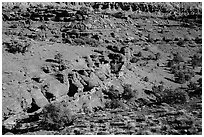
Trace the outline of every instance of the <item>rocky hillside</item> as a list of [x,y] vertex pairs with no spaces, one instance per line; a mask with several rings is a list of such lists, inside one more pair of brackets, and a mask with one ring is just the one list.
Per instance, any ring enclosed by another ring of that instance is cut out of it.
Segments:
[[105,135],[116,134],[159,134],[166,135],[202,134],[202,10],[202,3],[165,3],[145,2],[129,3],[99,2],[89,3],[60,2],[52,3],[20,3],[4,2],[2,7],[2,122],[3,134],[66,134],[70,135],[101,134]]

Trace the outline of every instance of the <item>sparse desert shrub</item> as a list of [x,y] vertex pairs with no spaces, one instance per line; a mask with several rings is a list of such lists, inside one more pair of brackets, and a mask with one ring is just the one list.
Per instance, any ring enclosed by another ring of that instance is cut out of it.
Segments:
[[114,16],[114,17],[123,19],[127,19],[127,15],[123,12],[118,12],[112,15]]
[[56,103],[49,104],[44,107],[42,113],[40,117],[41,119],[41,124],[42,128],[50,130],[58,130],[66,126],[71,124],[73,122],[74,118],[74,117],[71,111],[65,103],[55,102]]
[[112,45],[108,45],[107,48],[108,49],[114,52],[120,52],[120,48],[118,46]]
[[199,74],[200,75],[202,75],[202,69],[201,67]]
[[171,67],[176,63],[172,60],[169,60],[167,64],[167,67]]
[[74,41],[77,45],[85,45],[86,44],[84,40],[80,38],[75,38]]
[[161,58],[161,54],[160,53],[156,53],[155,56],[155,60],[159,60]]
[[113,100],[106,101],[105,106],[107,108],[112,108],[110,109],[119,108],[120,107],[119,102],[119,100],[117,99],[111,99]]
[[160,93],[164,91],[164,86],[161,84],[157,86],[155,84],[152,88],[152,91],[155,93]]
[[160,98],[161,96],[161,102],[163,102],[169,104],[182,104],[186,103],[189,99],[189,97],[186,91],[179,88],[174,90],[170,89],[166,89],[162,92]]
[[121,93],[112,86],[109,89],[109,91],[103,91],[104,94],[108,95],[109,100],[107,100],[105,104],[106,108],[121,108],[119,107],[125,108],[125,104],[123,103],[123,99],[125,100],[129,100],[133,98],[135,96],[136,92],[136,90],[133,90],[131,85],[129,84],[125,84],[124,86],[123,84],[123,89],[124,89],[123,93]]
[[148,54],[147,60],[155,60],[155,57],[154,56],[150,54],[149,56]]
[[200,78],[200,80],[199,78],[197,82],[191,82],[187,85],[189,90],[188,89],[189,95],[190,96],[202,97],[202,78]]
[[194,77],[195,75],[195,71],[194,73],[193,69],[190,68],[183,70],[190,75],[192,76],[190,77]]
[[86,7],[82,6],[84,7],[80,7],[79,11],[77,11],[78,14],[85,15],[89,15],[90,11],[90,9]]
[[196,83],[191,81],[187,86],[188,86],[188,89],[193,90],[197,88],[197,84]]
[[135,55],[138,57],[142,57],[142,52],[140,51]]
[[64,62],[63,55],[61,53],[57,53],[54,58],[57,62],[58,64],[59,62],[59,70],[61,71],[66,69],[66,64]]
[[58,63],[62,63],[63,61],[63,55],[61,53],[57,53],[54,57],[54,58],[57,62]]
[[202,56],[198,55],[200,54],[196,54],[192,57],[191,62],[191,63],[193,67],[194,68],[198,66],[202,66]]
[[146,82],[150,81],[149,80],[147,76],[146,77],[145,76],[143,80]]
[[103,90],[103,93],[109,96],[107,97],[111,99],[111,100],[118,99],[121,97],[121,94],[113,85],[109,87],[108,90]]
[[202,37],[196,37],[195,40],[196,43],[198,44],[202,44]]
[[183,40],[179,40],[177,43],[177,45],[182,47],[185,46],[185,41]]
[[181,84],[185,83],[186,81],[184,72],[180,71],[176,72],[178,73],[174,73],[175,81]]
[[188,73],[185,74],[185,79],[186,81],[190,81],[192,77],[192,75]]
[[182,69],[175,69],[173,72],[173,66],[172,68],[172,73],[174,74],[175,80],[176,81],[179,83],[183,84],[184,83],[187,81],[190,81],[192,77],[196,76],[195,75],[195,72],[191,69],[190,68]]
[[184,60],[181,55],[182,54],[177,53],[175,54],[174,55],[173,61],[177,63],[183,62]]
[[129,100],[135,96],[135,90],[132,89],[132,85],[128,84],[126,84],[123,86],[124,90],[124,91],[122,95],[123,99],[128,100]]
[[130,61],[132,63],[136,63],[141,59],[139,59],[136,57],[132,57]]
[[180,69],[179,70],[179,65],[176,64],[176,65],[171,66],[170,71],[172,74],[178,73]]
[[11,42],[7,43],[2,43],[5,44],[5,50],[9,52],[14,54],[18,53],[22,53],[23,54],[28,51],[28,50],[31,45],[29,43],[25,42],[26,43],[19,41],[15,40],[11,40]]
[[114,100],[109,100],[105,102],[105,107],[108,108],[114,109],[119,108],[125,109],[129,109],[129,106],[128,105],[124,103],[122,99],[112,99]]
[[92,38],[87,38],[86,40],[85,38],[85,43],[93,47],[96,47],[100,44],[99,41],[96,40]]
[[203,88],[202,87],[202,77],[197,80],[199,87]]

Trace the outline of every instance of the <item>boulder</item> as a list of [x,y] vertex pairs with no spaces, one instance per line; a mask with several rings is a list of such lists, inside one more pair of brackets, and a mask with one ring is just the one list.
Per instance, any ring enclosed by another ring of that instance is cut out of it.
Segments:
[[96,72],[95,70],[95,74],[101,81],[105,81],[107,78],[105,73],[101,70],[97,70]]
[[[69,81],[70,85],[68,94],[69,96],[73,96],[76,92],[83,92],[84,86],[85,85],[86,85],[83,79],[81,78],[77,72],[73,72],[68,74],[69,78]],[[81,83],[82,81],[83,80],[83,84]]]
[[53,78],[53,79],[50,80],[46,82],[45,83],[43,87],[45,87],[47,88],[42,91],[46,94],[44,95],[49,94],[54,96],[52,97],[58,98],[62,96],[67,95],[69,88],[69,82],[67,82],[67,85],[60,83],[60,81],[57,81],[59,80]]
[[49,104],[48,100],[47,99],[42,93],[40,89],[35,89],[35,88],[31,90],[31,95],[33,99],[35,104],[39,107],[40,107],[40,108],[45,106],[45,105]]
[[101,82],[99,78],[92,72],[91,72],[89,81],[88,82],[88,87],[91,88],[98,86],[99,86],[99,85]]
[[80,75],[80,76],[82,79],[86,84],[84,85],[87,89],[88,90],[98,86],[101,84],[101,80],[99,79],[97,75],[94,74],[96,73],[91,72],[89,77],[84,75]]
[[85,60],[86,59],[80,58],[77,59],[72,61],[72,65],[74,70],[84,70],[82,69],[86,70],[90,70],[89,69]]

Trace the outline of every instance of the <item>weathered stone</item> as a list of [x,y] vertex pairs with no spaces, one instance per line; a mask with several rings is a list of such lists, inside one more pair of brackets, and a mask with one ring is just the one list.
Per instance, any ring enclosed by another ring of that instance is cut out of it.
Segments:
[[31,95],[27,90],[27,85],[26,84],[22,84],[19,89],[19,93],[20,97],[21,101],[20,99],[21,107],[24,109],[26,109],[31,107],[32,99]]
[[95,74],[101,81],[105,81],[107,77],[106,76],[101,70],[97,70],[96,69]]
[[22,106],[21,108],[20,102],[19,102],[14,98],[3,98],[2,101],[2,107],[3,113],[2,111],[3,115],[6,115],[10,113],[11,114],[15,114],[23,111]]
[[43,92],[46,94],[47,93],[51,94],[56,98],[58,98],[62,96],[67,95],[69,88],[69,82],[65,84],[68,84],[66,85],[61,83],[57,80],[55,79],[51,79],[53,80],[50,80],[46,83],[43,85],[47,87],[46,88]]
[[83,92],[84,87],[85,83],[84,85],[81,83],[83,79],[80,77],[78,73],[74,72],[75,73],[70,73],[69,76],[69,80],[70,86],[68,94],[69,96],[73,96],[76,92]]
[[90,81],[89,79],[88,84],[89,88],[92,88],[98,86],[100,83],[100,81],[98,77],[92,72],[91,71],[90,77]]
[[35,104],[39,107],[40,107],[40,108],[45,106],[45,105],[49,104],[48,100],[46,98],[42,93],[40,89],[32,89],[31,91],[31,95],[34,100]]
[[85,60],[86,59],[80,58],[77,59],[73,61],[72,60],[73,70],[89,70],[89,69]]

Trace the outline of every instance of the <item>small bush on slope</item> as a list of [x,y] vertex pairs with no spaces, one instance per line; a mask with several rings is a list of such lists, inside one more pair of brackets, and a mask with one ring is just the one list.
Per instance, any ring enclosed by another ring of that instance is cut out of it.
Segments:
[[171,89],[166,89],[162,92],[160,96],[161,98],[161,102],[163,102],[169,104],[182,104],[186,103],[189,99],[189,97],[187,93],[185,93],[187,92],[183,90],[178,88],[178,89],[173,90]]
[[71,124],[72,123],[74,119],[73,115],[71,111],[66,104],[57,102],[51,104],[49,104],[44,107],[41,116],[41,124],[42,128],[50,130],[58,130],[66,126]]
[[31,45],[28,43],[27,42],[25,43],[22,42],[17,40],[11,40],[11,41],[7,43],[8,42],[4,43],[5,45],[5,50],[9,52],[14,54],[18,53],[22,53],[23,54],[28,51],[28,50]]

